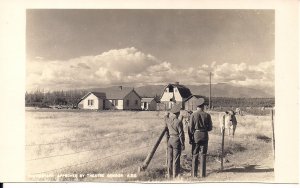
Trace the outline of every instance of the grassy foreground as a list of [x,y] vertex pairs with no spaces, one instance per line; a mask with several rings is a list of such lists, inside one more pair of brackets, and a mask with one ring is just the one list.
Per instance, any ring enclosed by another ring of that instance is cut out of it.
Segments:
[[[28,109],[26,113],[26,172],[28,180],[37,181],[96,181],[107,182],[116,181],[137,182],[141,181],[168,182],[165,176],[166,170],[165,159],[166,144],[164,139],[159,146],[147,170],[141,173],[137,173],[138,167],[142,164],[162,130],[164,126],[163,118],[164,112],[156,111],[152,112],[138,111],[103,111],[99,112],[93,111],[38,109],[40,110]],[[207,165],[207,178],[190,179],[191,161],[191,147],[186,140],[186,149],[182,154],[181,162],[182,170],[181,176],[175,182],[204,181],[250,181],[269,182],[273,180],[273,167],[271,137],[271,116],[255,116],[251,115],[237,116],[238,124],[235,139],[225,137],[225,172],[219,173],[220,164],[219,159],[221,139],[217,112],[211,112],[214,128],[210,135]]]

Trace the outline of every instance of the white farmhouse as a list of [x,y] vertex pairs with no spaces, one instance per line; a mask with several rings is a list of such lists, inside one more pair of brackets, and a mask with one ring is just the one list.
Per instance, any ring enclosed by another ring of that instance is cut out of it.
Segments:
[[90,92],[83,97],[82,97],[78,103],[78,108],[83,109],[104,110],[104,109],[108,110],[112,109],[113,110],[141,110],[141,99],[134,89],[130,88],[126,88],[120,87],[119,88],[102,92]]
[[171,109],[174,104],[177,103],[181,104],[183,108],[184,106],[184,104],[183,104],[186,99],[192,95],[190,89],[183,85],[180,85],[179,82],[175,82],[175,84],[168,84],[164,89],[160,99],[161,105],[163,105],[165,110]]
[[78,103],[78,108],[83,109],[101,110],[103,110],[104,109],[105,93],[99,92],[90,92],[83,96]]

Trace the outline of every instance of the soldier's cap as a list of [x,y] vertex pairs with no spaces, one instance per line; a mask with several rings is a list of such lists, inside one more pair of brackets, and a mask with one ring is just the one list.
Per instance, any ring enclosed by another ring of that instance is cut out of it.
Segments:
[[203,99],[205,98],[199,98],[195,101],[195,105],[198,107],[204,105],[205,100]]
[[176,104],[171,108],[170,112],[174,114],[179,113],[181,109],[181,105],[180,104]]

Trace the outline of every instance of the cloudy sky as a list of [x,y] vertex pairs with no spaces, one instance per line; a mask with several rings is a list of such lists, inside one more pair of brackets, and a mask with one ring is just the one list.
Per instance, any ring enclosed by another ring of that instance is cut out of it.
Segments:
[[241,86],[274,89],[274,11],[270,10],[27,10],[26,35],[26,89],[30,91],[39,88],[48,90],[88,88],[93,87],[104,87],[118,85],[137,86],[151,84],[163,84],[176,81],[185,84],[203,84],[208,82],[208,72],[213,72],[213,83],[228,83]]

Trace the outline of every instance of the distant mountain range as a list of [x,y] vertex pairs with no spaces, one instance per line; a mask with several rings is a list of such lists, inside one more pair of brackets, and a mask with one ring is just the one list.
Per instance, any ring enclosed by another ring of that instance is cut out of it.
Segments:
[[[220,97],[241,98],[273,98],[275,92],[271,90],[268,90],[264,91],[264,90],[245,87],[239,86],[235,86],[228,84],[224,83],[221,83],[217,84],[212,84],[212,97]],[[157,95],[160,96],[162,93],[165,86],[166,85],[148,85],[146,86],[136,87],[134,88],[140,96],[145,97],[153,97]],[[205,84],[207,85],[184,85],[187,87],[191,90],[192,94],[205,96],[209,96],[209,85]],[[104,92],[110,90],[115,90],[119,88],[118,86],[111,86],[113,87],[103,88],[91,88],[87,90],[92,91]]]

